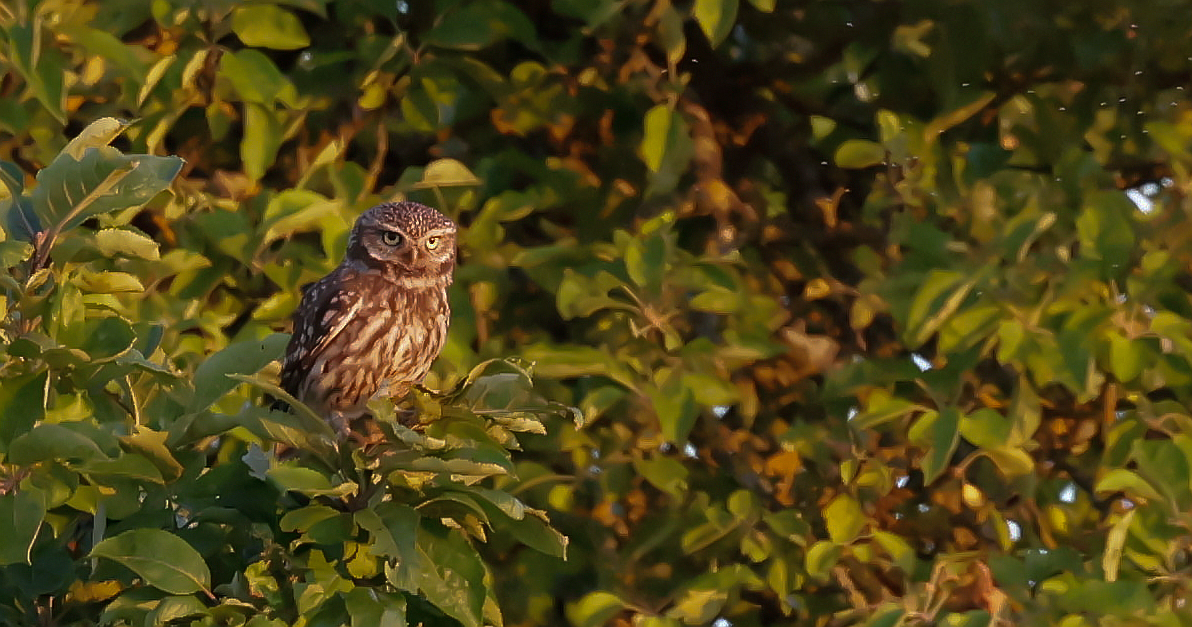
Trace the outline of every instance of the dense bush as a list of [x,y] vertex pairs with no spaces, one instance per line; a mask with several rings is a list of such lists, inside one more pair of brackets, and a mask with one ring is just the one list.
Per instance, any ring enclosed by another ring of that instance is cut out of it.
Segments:
[[[21,2],[0,9],[0,129],[4,360],[0,370],[0,613],[12,624],[594,625],[1186,624],[1192,549],[1192,234],[1187,225],[1192,166],[1192,109],[1185,92],[1192,49],[1183,2],[1098,2],[619,0],[373,2],[366,0]],[[426,386],[400,408],[377,401],[378,429],[366,446],[336,447],[318,417],[265,410],[299,288],[338,263],[350,221],[368,206],[400,196],[430,203],[464,224],[450,338]]]

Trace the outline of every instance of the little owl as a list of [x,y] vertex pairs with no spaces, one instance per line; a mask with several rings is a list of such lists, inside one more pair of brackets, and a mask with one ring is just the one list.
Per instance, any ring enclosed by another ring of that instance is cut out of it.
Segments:
[[366,413],[365,404],[375,396],[403,397],[412,385],[420,383],[443,346],[449,324],[450,312],[447,291],[454,277],[456,226],[451,220],[430,207],[409,201],[375,206],[359,216],[350,233],[345,258],[330,274],[306,288],[294,318],[294,329],[282,364],[281,387],[330,421],[338,433],[347,433],[349,421]]

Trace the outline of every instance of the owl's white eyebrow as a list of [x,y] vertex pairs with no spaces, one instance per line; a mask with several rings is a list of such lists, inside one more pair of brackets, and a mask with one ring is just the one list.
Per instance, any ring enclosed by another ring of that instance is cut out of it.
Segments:
[[456,233],[456,228],[439,228],[431,230],[424,234],[423,239],[433,236],[442,236]]

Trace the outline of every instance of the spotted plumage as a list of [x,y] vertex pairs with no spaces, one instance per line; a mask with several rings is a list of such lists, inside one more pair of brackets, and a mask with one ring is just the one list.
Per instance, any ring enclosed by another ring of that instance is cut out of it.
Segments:
[[436,210],[412,201],[377,205],[360,216],[351,230],[344,260],[330,274],[306,288],[294,317],[294,331],[284,357],[281,387],[328,419],[339,432],[347,432],[348,421],[365,413],[365,404],[376,395],[403,397],[414,384],[421,382],[443,346],[449,324],[450,310],[447,295],[455,264],[456,224]]

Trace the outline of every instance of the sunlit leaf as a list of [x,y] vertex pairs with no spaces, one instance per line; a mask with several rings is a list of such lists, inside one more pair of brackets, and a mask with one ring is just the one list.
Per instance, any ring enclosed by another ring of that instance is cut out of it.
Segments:
[[691,142],[687,123],[677,111],[667,105],[659,104],[650,109],[646,114],[644,120],[644,134],[640,147],[640,153],[645,164],[652,172],[659,172],[665,167],[677,168],[685,165],[692,151]]
[[834,158],[835,163],[840,167],[856,169],[869,167],[881,164],[887,159],[886,149],[879,144],[869,140],[851,139],[843,142],[836,151]]
[[210,572],[206,563],[194,548],[176,535],[157,529],[141,528],[127,531],[98,543],[92,549],[89,555],[113,560],[135,571],[147,584],[173,594],[188,594],[206,589],[210,582]]
[[279,6],[268,4],[238,6],[232,10],[231,28],[245,45],[282,50],[290,50],[302,48],[310,45],[310,39],[297,16]]
[[806,552],[805,567],[809,576],[821,580],[826,580],[831,570],[836,564],[841,554],[841,548],[834,543],[826,540],[820,540],[813,544]]
[[91,123],[72,139],[62,150],[62,154],[68,155],[76,161],[82,161],[85,156],[87,149],[108,146],[113,140],[124,132],[129,126],[131,122],[109,117],[98,119]]
[[1145,480],[1133,471],[1121,468],[1116,468],[1109,471],[1097,481],[1095,488],[1098,493],[1110,493],[1120,491],[1125,492],[1133,497],[1140,497],[1144,499],[1157,501],[1162,499],[1161,495]]
[[605,591],[590,592],[580,599],[567,607],[567,614],[571,623],[581,627],[598,627],[606,625],[608,621],[625,607],[625,602],[615,594]]
[[110,228],[101,230],[96,233],[96,240],[99,250],[106,256],[121,255],[156,261],[160,258],[159,244],[141,233],[131,230]]
[[439,187],[468,186],[480,185],[481,181],[462,163],[457,160],[448,158],[435,160],[426,166],[421,179],[414,185],[414,189],[419,189]]
[[260,179],[275,160],[282,141],[282,127],[280,113],[258,103],[250,102],[245,105],[245,131],[240,147],[241,158],[244,163],[244,169],[250,180]]
[[731,30],[736,20],[739,0],[696,0],[693,10],[693,14],[702,31],[714,47],[721,43]]
[[824,507],[823,514],[832,541],[837,544],[846,544],[856,538],[867,523],[867,519],[856,500],[850,496],[842,494],[836,497]]

